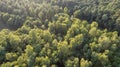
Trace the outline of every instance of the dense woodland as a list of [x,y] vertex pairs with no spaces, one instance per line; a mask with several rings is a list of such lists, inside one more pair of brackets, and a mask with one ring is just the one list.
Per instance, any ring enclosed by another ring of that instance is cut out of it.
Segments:
[[0,0],[0,67],[120,67],[120,13],[120,0]]

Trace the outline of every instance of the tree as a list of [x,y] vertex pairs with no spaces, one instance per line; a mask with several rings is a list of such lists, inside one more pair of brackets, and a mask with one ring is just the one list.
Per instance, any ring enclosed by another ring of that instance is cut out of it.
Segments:
[[90,28],[89,34],[92,36],[95,36],[97,32],[97,30],[94,26],[91,30]]
[[68,8],[66,6],[64,9],[64,13],[68,13]]
[[7,22],[9,18],[9,14],[8,13],[4,13],[2,17],[3,22],[6,23]]
[[16,53],[6,53],[6,60],[11,61],[15,61],[18,57]]
[[92,67],[92,62],[84,59],[85,58],[81,58],[80,65],[80,67]]
[[14,33],[9,33],[8,37],[7,50],[10,51],[10,50],[13,51],[17,51],[17,48],[20,46],[21,40],[19,36],[12,34]]
[[66,67],[79,67],[79,59],[78,58],[74,58],[71,60],[67,60],[66,65]]

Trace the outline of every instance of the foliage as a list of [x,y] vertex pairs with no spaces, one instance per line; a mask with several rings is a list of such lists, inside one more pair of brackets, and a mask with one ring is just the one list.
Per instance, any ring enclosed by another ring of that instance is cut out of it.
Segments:
[[[119,8],[120,4],[119,0],[113,0],[115,1],[109,0],[56,0],[0,0],[0,54],[0,67],[119,67],[120,65],[120,35],[119,37],[120,32],[119,27],[120,29],[120,12]],[[6,27],[1,27],[2,25]]]

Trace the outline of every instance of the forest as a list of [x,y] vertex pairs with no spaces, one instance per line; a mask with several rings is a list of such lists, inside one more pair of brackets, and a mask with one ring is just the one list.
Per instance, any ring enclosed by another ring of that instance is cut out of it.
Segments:
[[120,0],[0,0],[0,67],[120,67]]

